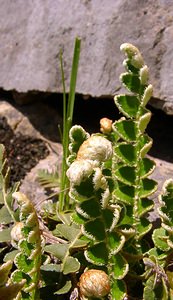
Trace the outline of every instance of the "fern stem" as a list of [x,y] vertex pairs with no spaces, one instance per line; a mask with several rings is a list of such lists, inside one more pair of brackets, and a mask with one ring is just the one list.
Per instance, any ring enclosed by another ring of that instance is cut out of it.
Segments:
[[[136,170],[136,174],[135,191],[135,195],[134,200],[133,211],[134,227],[136,231],[135,238],[138,244],[138,232],[137,227],[140,223],[140,218],[138,212],[139,195],[140,189],[140,158],[138,154],[139,152],[139,141],[140,133],[138,133],[137,136],[136,150],[137,152]],[[139,244],[138,246],[140,247]]]
[[[134,225],[136,232],[135,239],[137,243],[136,246],[139,250],[141,248],[141,244],[139,242],[139,233],[137,228],[140,224],[141,222],[139,214],[139,202],[140,198],[141,180],[140,165],[142,159],[140,153],[140,138],[142,134],[139,128],[137,128],[136,143],[135,145],[137,157],[136,158],[136,175],[135,190],[135,194],[133,210]],[[142,115],[143,105],[141,104],[142,102],[142,90],[139,91],[138,98],[139,98],[140,106],[138,112],[136,116],[136,123],[139,124],[139,120],[141,115]]]
[[66,261],[70,254],[70,249],[72,249],[76,242],[81,236],[82,235],[82,231],[80,229],[80,231],[73,241],[70,245],[65,255],[61,266],[61,270],[65,269],[64,268],[64,264],[65,266]]

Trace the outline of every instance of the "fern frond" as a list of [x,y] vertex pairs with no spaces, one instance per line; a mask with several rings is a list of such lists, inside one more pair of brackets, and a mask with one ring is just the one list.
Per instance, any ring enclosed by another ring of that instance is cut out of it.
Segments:
[[23,279],[27,280],[21,292],[18,294],[17,299],[22,299],[26,297],[30,297],[27,299],[38,300],[38,286],[40,278],[40,270],[42,249],[41,246],[41,237],[37,215],[35,210],[32,204],[28,198],[23,194],[19,192],[16,192],[12,194],[15,200],[16,200],[19,207],[19,219],[20,223],[16,223],[14,226],[20,225],[19,230],[15,231],[13,228],[13,233],[12,238],[17,244],[19,252],[15,257],[14,262],[17,268],[11,275],[11,279],[13,283],[19,283]]
[[56,188],[58,188],[60,185],[60,178],[59,173],[55,171],[56,172],[50,172],[46,170],[39,170],[38,173],[37,177],[40,184],[45,188],[51,189]]

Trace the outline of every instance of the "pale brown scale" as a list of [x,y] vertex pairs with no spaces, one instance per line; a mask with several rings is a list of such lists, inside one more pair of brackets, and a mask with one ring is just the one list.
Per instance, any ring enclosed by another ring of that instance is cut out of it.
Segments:
[[111,120],[107,118],[104,118],[100,119],[100,131],[105,134],[107,134],[111,132],[112,130],[112,120]]

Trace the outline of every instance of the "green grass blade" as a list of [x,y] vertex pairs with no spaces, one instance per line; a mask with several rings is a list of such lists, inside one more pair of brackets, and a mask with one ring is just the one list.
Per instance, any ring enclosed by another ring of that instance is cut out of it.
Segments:
[[70,84],[70,89],[68,101],[67,113],[67,117],[69,121],[68,124],[69,122],[70,129],[72,125],[73,112],[74,108],[75,96],[76,85],[77,79],[78,66],[80,53],[80,48],[81,40],[78,38],[76,38],[74,51],[73,60],[71,75]]
[[62,55],[60,59],[61,61],[61,68],[63,87],[63,138],[62,142],[63,146],[63,154],[62,169],[61,178],[60,191],[58,207],[58,211],[60,212],[64,210],[69,208],[69,204],[67,195],[66,194],[69,184],[66,174],[67,169],[66,160],[68,156],[69,135],[69,131],[72,125],[75,99],[75,94],[77,78],[78,66],[80,54],[80,48],[81,40],[78,38],[76,38],[75,43],[73,58],[71,74],[70,81],[70,89],[69,93],[67,107],[66,104],[66,95],[65,80],[63,66],[62,59]]

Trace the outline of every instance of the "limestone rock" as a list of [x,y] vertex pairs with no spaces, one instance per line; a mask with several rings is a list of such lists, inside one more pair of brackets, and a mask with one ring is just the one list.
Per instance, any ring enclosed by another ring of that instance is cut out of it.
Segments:
[[173,85],[169,83],[173,81],[173,21],[172,0],[143,1],[113,0],[40,0],[26,1],[18,0],[14,1],[8,0],[0,0],[0,60],[1,64],[0,73],[0,87],[6,90],[14,90],[20,93],[40,91],[45,92],[61,92],[62,88],[59,64],[59,53],[62,48],[64,52],[64,65],[67,83],[69,85],[69,80],[75,36],[80,36],[82,40],[82,47],[77,88],[77,92],[86,95],[96,96],[111,95],[120,90],[119,76],[122,69],[122,61],[123,57],[119,50],[120,45],[125,42],[133,43],[142,51],[146,62],[150,68],[151,80],[154,86],[154,96],[153,105],[163,109],[169,114],[173,114]]

